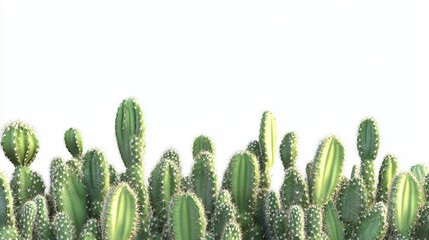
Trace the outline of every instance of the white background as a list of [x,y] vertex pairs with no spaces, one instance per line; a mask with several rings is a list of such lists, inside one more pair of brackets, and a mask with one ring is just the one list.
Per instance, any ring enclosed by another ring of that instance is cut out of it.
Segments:
[[[358,125],[363,118],[371,115],[378,120],[381,134],[381,145],[376,167],[387,152],[398,155],[401,170],[407,170],[415,163],[428,163],[429,104],[429,3],[406,1],[375,2],[371,1],[301,2],[289,3],[271,2],[262,4],[253,1],[246,3],[224,1],[175,3],[124,1],[120,2],[106,1],[3,1],[0,9],[2,18],[1,38],[0,121],[2,127],[11,120],[20,119],[31,124],[39,136],[41,148],[32,168],[42,173],[47,181],[50,161],[56,156],[70,159],[63,142],[63,132],[70,127],[79,128],[83,133],[85,148],[99,147],[104,151],[109,161],[120,170],[124,169],[116,146],[114,130],[115,112],[121,100],[130,96],[135,96],[145,113],[147,150],[145,161],[145,170],[147,177],[164,150],[174,146],[180,153],[185,173],[189,173],[192,164],[191,151],[193,139],[201,133],[211,136],[216,146],[216,166],[220,178],[230,158],[236,151],[244,149],[249,141],[258,137],[260,118],[263,110],[271,110],[277,118],[279,142],[287,131],[296,131],[299,136],[299,167],[304,173],[305,163],[313,158],[318,144],[326,135],[335,134],[342,140],[346,149],[346,166],[344,171],[348,175],[352,165],[359,163],[356,147],[356,133]],[[283,178],[281,162],[277,159],[273,173],[274,188],[279,188]],[[2,153],[0,159],[1,170],[11,175],[13,167]]]

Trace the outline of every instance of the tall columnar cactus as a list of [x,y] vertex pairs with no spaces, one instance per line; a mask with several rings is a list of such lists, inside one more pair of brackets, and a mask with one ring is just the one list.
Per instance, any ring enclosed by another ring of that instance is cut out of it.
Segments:
[[76,232],[74,225],[71,219],[64,212],[60,212],[55,216],[54,221],[54,225],[55,239],[60,240],[72,240],[75,238]]
[[87,197],[87,192],[85,186],[82,181],[82,174],[77,174],[75,169],[73,169],[60,158],[56,158],[52,161],[50,170],[51,180],[51,188],[50,190],[54,200],[54,205],[56,212],[63,212],[65,214],[75,227],[75,232],[80,232],[88,217],[86,195]]
[[392,184],[392,189],[390,193],[389,200],[389,220],[391,225],[397,236],[406,239],[411,239],[411,235],[415,224],[418,218],[418,214],[420,206],[420,194],[419,185],[417,181],[413,175],[409,173],[402,173],[396,176]]
[[191,193],[187,193],[180,195],[176,196],[171,202],[169,217],[170,232],[172,239],[177,240],[198,240],[203,239],[206,235],[206,228],[207,224],[204,212],[204,208],[201,202],[198,197]]
[[37,207],[37,212],[36,216],[37,216],[36,220],[34,224],[34,230],[36,237],[36,239],[43,240],[49,240],[53,238],[52,231],[53,230],[50,222],[48,209],[47,202],[45,197],[41,195],[39,195],[34,198],[34,201]]
[[241,231],[237,223],[233,222],[229,222],[225,228],[222,234],[221,240],[242,240]]
[[340,220],[340,215],[336,208],[335,203],[331,200],[326,204],[325,209],[325,231],[330,239],[335,240],[341,240],[345,239],[345,227],[344,223]]
[[151,210],[149,205],[149,193],[145,181],[144,177],[144,173],[142,165],[136,164],[126,170],[126,180],[132,189],[135,191],[138,202],[138,206],[139,222],[137,234],[136,239],[150,239],[150,214]]
[[20,239],[23,240],[32,240],[33,238],[33,230],[35,219],[36,219],[37,207],[34,201],[28,201],[19,209],[18,216],[18,226],[20,234]]
[[304,208],[308,207],[309,201],[308,188],[306,183],[304,179],[296,168],[291,167],[286,170],[285,175],[284,181],[280,191],[281,197],[282,202],[285,208],[288,208],[292,205],[300,205]]
[[356,239],[369,240],[379,240],[384,239],[387,232],[387,209],[386,205],[382,202],[378,202],[371,211],[361,218],[357,227],[355,237]]
[[361,174],[368,192],[369,203],[372,204],[375,199],[375,177],[374,160],[376,159],[379,147],[379,132],[377,124],[373,118],[367,118],[361,122],[358,131],[357,142],[357,146],[358,150],[361,160]]
[[368,206],[368,202],[367,193],[364,182],[360,176],[355,176],[349,180],[347,184],[343,185],[339,192],[337,203],[337,208],[341,215],[341,220],[345,222],[350,224],[355,225],[359,222],[360,217],[366,212]]
[[70,128],[65,132],[64,137],[64,139],[66,147],[70,153],[74,158],[81,158],[81,157],[83,153],[83,143],[81,135],[79,130],[74,128]]
[[289,215],[288,221],[289,225],[289,235],[291,240],[303,240],[306,238],[305,233],[305,218],[303,209],[298,205],[294,205],[290,207],[288,215]]
[[80,240],[97,240],[99,235],[98,228],[98,223],[96,219],[89,219],[85,225],[79,237]]
[[283,138],[280,145],[280,155],[284,168],[287,169],[291,167],[295,167],[298,153],[297,146],[297,134],[294,132],[288,132]]
[[101,233],[103,240],[129,240],[135,239],[135,235],[138,221],[138,204],[136,195],[127,183],[120,183],[119,185],[111,190],[107,196],[104,203],[101,219]]
[[393,155],[386,155],[384,159],[380,168],[379,175],[378,185],[377,190],[376,201],[381,201],[387,204],[389,193],[393,179],[395,176],[397,172],[397,160],[395,156]]
[[319,146],[314,161],[311,171],[312,177],[310,178],[312,183],[311,184],[312,199],[314,204],[321,207],[327,203],[332,196],[336,189],[339,182],[343,167],[344,163],[344,148],[339,140],[336,137],[332,136],[323,140]]
[[7,179],[4,174],[0,172],[0,239],[14,239],[17,237],[16,222],[13,205],[13,200],[11,192],[10,186]]
[[215,154],[215,150],[214,145],[212,141],[209,137],[204,135],[200,135],[195,139],[193,143],[192,154],[194,158],[200,153],[203,152],[209,152],[214,155]]
[[135,157],[136,153],[142,155],[143,155],[145,149],[144,136],[145,130],[142,111],[140,107],[137,103],[133,98],[129,98],[122,101],[117,111],[115,126],[115,130],[118,147],[123,161],[127,168],[136,163],[141,164],[143,159]]
[[281,205],[278,195],[274,191],[270,191],[267,196],[267,200],[265,202],[265,214],[266,224],[268,228],[268,237],[271,239],[278,239],[278,240],[287,238],[287,218],[286,214]]
[[92,217],[99,217],[103,206],[104,199],[107,194],[109,190],[110,184],[108,165],[107,164],[103,153],[99,150],[94,149],[87,152],[84,157],[83,168],[83,176],[84,182],[88,195],[89,215]]
[[307,208],[306,213],[306,233],[307,239],[312,240],[322,240],[323,238],[323,226],[322,209],[319,207],[315,205],[311,205]]
[[215,202],[214,207],[214,211],[212,217],[212,226],[211,228],[214,234],[214,239],[217,240],[221,239],[222,234],[226,226],[231,222],[236,222],[236,211],[235,206],[232,202],[230,193],[226,190],[222,190],[219,194]]
[[246,151],[235,154],[232,158],[230,163],[228,175],[230,176],[230,184],[228,188],[231,192],[232,198],[237,207],[238,213],[238,221],[243,229],[244,231],[252,221],[253,214],[255,210],[258,194],[259,178],[260,180],[259,166],[254,155]]
[[172,161],[168,159],[161,159],[155,167],[151,174],[149,181],[149,193],[150,201],[153,211],[152,227],[154,234],[161,234],[167,222],[168,216],[168,209],[169,203],[174,196],[181,191],[182,187],[181,178],[179,171],[176,164]]
[[192,170],[192,183],[194,192],[200,199],[204,207],[205,211],[207,217],[210,218],[213,211],[214,206],[214,202],[217,197],[217,191],[218,187],[217,182],[217,175],[215,169],[214,161],[214,157],[212,153],[208,152],[201,152],[195,157],[195,161]]

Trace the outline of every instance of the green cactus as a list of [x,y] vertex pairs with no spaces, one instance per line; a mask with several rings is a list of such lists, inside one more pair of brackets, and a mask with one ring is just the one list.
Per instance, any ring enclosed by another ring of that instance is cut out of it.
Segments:
[[10,186],[7,179],[4,174],[0,172],[0,239],[14,239],[17,237],[16,222],[13,205],[13,200],[11,192]]
[[7,125],[4,130],[1,143],[4,153],[8,159],[12,162],[15,167],[29,166],[33,161],[38,153],[39,147],[39,143],[37,138],[32,129],[24,123],[17,121]]
[[136,164],[126,170],[126,180],[132,189],[135,191],[138,202],[138,206],[139,222],[138,230],[136,238],[139,239],[149,239],[151,234],[150,231],[150,214],[151,210],[149,205],[149,193],[145,182],[144,175],[143,166]]
[[171,202],[169,218],[170,233],[173,240],[198,240],[203,239],[206,235],[206,228],[207,224],[204,212],[204,208],[201,202],[198,197],[191,193],[187,193],[176,196]]
[[229,222],[224,229],[223,233],[222,234],[221,240],[240,240],[242,239],[241,235],[241,231],[237,223],[233,222]]
[[192,154],[194,158],[200,153],[206,151],[206,152],[210,152],[213,156],[215,154],[215,150],[214,145],[209,137],[204,135],[200,135],[195,139],[193,143]]
[[56,212],[64,212],[72,223],[76,232],[80,232],[88,217],[86,195],[87,197],[87,192],[85,186],[82,181],[82,176],[78,175],[69,165],[64,163],[64,161],[59,158],[55,158],[52,162],[50,171],[51,177],[51,191],[54,201],[54,205]]
[[180,160],[179,154],[176,149],[171,148],[169,149],[168,149],[163,153],[161,158],[164,159],[168,159],[176,163],[176,164],[178,168],[180,173],[182,172]]
[[280,156],[285,170],[291,167],[295,167],[298,153],[297,146],[298,145],[297,140],[297,134],[294,132],[288,132],[284,137],[281,142],[280,147]]
[[135,239],[135,235],[138,221],[138,204],[136,195],[127,183],[120,183],[117,187],[113,188],[106,197],[103,208],[101,218],[101,234],[103,240],[129,240]]
[[207,217],[210,218],[213,211],[214,201],[217,197],[217,188],[218,190],[217,181],[217,175],[215,170],[214,161],[214,157],[212,153],[208,152],[201,152],[195,157],[195,161],[192,170],[192,183],[194,192],[200,199],[204,207],[205,211]]
[[261,153],[263,160],[264,165],[262,170],[269,172],[272,168],[274,164],[275,158],[277,153],[276,148],[277,144],[277,140],[276,121],[273,114],[268,111],[264,112],[261,120],[259,140],[261,149]]
[[20,234],[20,239],[23,240],[32,240],[33,238],[33,230],[35,219],[36,219],[37,207],[34,201],[28,201],[19,209],[18,216],[19,216],[18,221],[18,226]]
[[222,190],[219,194],[215,202],[214,206],[214,210],[211,223],[213,224],[211,228],[214,234],[214,239],[218,240],[220,239],[225,228],[229,222],[236,222],[236,211],[235,206],[232,202],[230,193],[226,190]]
[[73,240],[75,237],[76,232],[72,221],[64,212],[60,212],[55,216],[54,223],[55,239],[60,240]]
[[16,208],[18,208],[26,202],[32,199],[39,194],[43,194],[45,190],[45,186],[41,176],[37,173],[30,170],[29,166],[19,166],[16,167],[12,177],[11,183],[11,187],[14,200]]
[[424,239],[428,237],[429,235],[429,227],[428,229],[429,223],[429,205],[426,205],[422,210],[420,214],[418,215],[420,215],[416,225],[414,237],[416,239]]
[[113,166],[109,164],[109,181],[110,185],[117,185],[117,184],[119,181],[119,175],[116,170]]
[[118,147],[123,161],[127,168],[136,163],[136,159],[138,164],[141,164],[143,159],[136,157],[136,153],[142,156],[144,152],[145,148],[144,137],[145,130],[142,111],[140,107],[137,103],[133,98],[129,98],[122,101],[117,111],[115,125],[115,130]]
[[411,172],[415,177],[419,184],[421,193],[421,198],[422,204],[425,204],[426,200],[426,196],[425,177],[428,175],[429,171],[428,167],[422,164],[418,164],[411,167]]
[[93,149],[86,153],[83,159],[83,176],[84,182],[88,195],[89,215],[96,218],[99,217],[103,206],[104,199],[107,194],[109,190],[110,183],[108,166],[105,159],[104,154],[99,150]]
[[357,142],[357,146],[358,150],[361,160],[361,175],[364,181],[366,188],[368,192],[369,203],[372,204],[375,199],[375,177],[374,160],[376,159],[379,147],[379,132],[377,124],[375,120],[371,118],[367,118],[361,122],[358,131]]
[[340,220],[340,216],[333,201],[331,200],[326,204],[325,209],[325,231],[330,239],[335,240],[344,240],[345,238],[345,227],[344,223]]
[[411,239],[411,235],[415,224],[417,220],[420,206],[420,193],[419,186],[418,182],[412,174],[408,173],[402,173],[396,176],[392,184],[392,188],[389,197],[389,220],[390,224],[395,232],[398,236],[407,239]]
[[278,240],[287,238],[287,217],[281,206],[280,201],[278,196],[275,192],[271,191],[267,194],[267,199],[265,202],[265,214],[266,224],[268,228],[268,237],[271,239],[278,239]]
[[34,198],[34,201],[37,207],[37,215],[36,220],[34,224],[34,230],[36,237],[36,239],[43,240],[48,240],[53,238],[52,231],[52,227],[50,222],[48,209],[47,202],[45,197],[41,195],[39,195]]
[[99,239],[96,237],[99,235],[98,230],[98,224],[96,219],[89,219],[84,226],[84,227],[79,237],[79,239],[84,240],[95,240]]
[[306,213],[306,235],[308,240],[322,240],[323,238],[323,227],[322,210],[321,208],[315,205],[311,205],[307,208]]
[[311,168],[311,187],[312,197],[313,203],[321,207],[327,203],[332,196],[336,189],[340,179],[344,162],[344,148],[339,140],[336,137],[332,136],[323,140],[321,144],[319,145],[313,165]]
[[356,239],[369,240],[383,240],[387,232],[387,209],[386,205],[382,202],[378,202],[371,211],[362,218],[356,228]]
[[248,145],[246,149],[248,151],[253,154],[254,154],[260,165],[260,169],[263,169],[263,163],[262,158],[260,145],[258,141],[256,140],[252,140]]
[[393,155],[386,155],[384,159],[380,168],[379,175],[376,200],[380,202],[380,201],[385,203],[387,204],[392,182],[397,172],[397,160],[395,156]]
[[290,207],[288,215],[289,215],[288,224],[289,222],[289,239],[294,240],[305,240],[306,238],[304,229],[305,229],[304,211],[303,210],[300,205],[294,205]]
[[256,207],[260,174],[259,171],[259,166],[254,155],[249,152],[245,151],[237,153],[233,156],[230,163],[228,175],[230,176],[230,183],[228,187],[231,193],[232,198],[237,207],[238,213],[238,221],[243,229],[244,231],[252,221],[252,217]]
[[363,179],[358,176],[356,176],[349,180],[347,184],[343,185],[339,192],[337,203],[337,208],[341,215],[340,219],[346,223],[354,225],[358,224],[361,215],[363,215],[367,211],[368,203],[367,193]]
[[172,161],[168,159],[161,159],[155,167],[150,176],[149,181],[149,193],[150,201],[152,208],[153,212],[152,227],[154,233],[161,234],[167,222],[168,216],[168,209],[169,203],[174,196],[176,194],[180,192],[182,188],[181,177],[178,169],[176,164]]
[[292,205],[300,205],[304,208],[307,208],[309,201],[308,188],[306,183],[304,179],[296,168],[291,167],[286,170],[284,180],[280,190],[282,204],[283,204],[285,208],[289,208]]
[[81,135],[79,130],[74,128],[69,128],[65,133],[64,135],[64,139],[66,147],[70,153],[74,158],[81,158],[81,157],[83,153],[83,143]]

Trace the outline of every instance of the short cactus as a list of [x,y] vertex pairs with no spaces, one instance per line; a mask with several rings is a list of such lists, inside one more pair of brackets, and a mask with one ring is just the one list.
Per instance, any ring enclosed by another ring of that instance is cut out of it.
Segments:
[[340,220],[340,215],[336,208],[335,203],[331,200],[326,204],[324,213],[325,217],[325,231],[330,239],[335,240],[344,240],[345,238],[345,227],[344,223]]
[[283,210],[278,196],[275,192],[271,191],[267,194],[267,199],[265,202],[265,208],[264,206],[265,214],[266,224],[268,228],[268,237],[271,239],[278,239],[278,240],[287,238],[287,218],[286,214]]
[[3,173],[0,173],[0,239],[14,239],[11,237],[17,236],[16,223],[13,206],[13,200],[9,183]]
[[85,225],[79,237],[79,239],[84,240],[96,240],[99,238],[97,238],[99,234],[98,231],[98,223],[96,219],[89,219]]
[[207,224],[204,212],[204,208],[198,197],[190,193],[179,195],[174,198],[171,203],[169,217],[170,234],[174,240],[198,240],[203,239],[206,235],[206,226]]
[[306,213],[306,233],[307,239],[312,240],[322,240],[323,238],[323,226],[322,209],[319,207],[315,205],[311,205],[307,208]]
[[73,240],[75,237],[76,231],[74,227],[74,225],[71,219],[65,213],[61,212],[59,212],[55,217],[54,221],[54,225],[55,239],[60,240]]
[[345,222],[350,224],[355,225],[359,222],[360,217],[366,212],[368,206],[368,202],[367,193],[363,179],[359,176],[356,176],[350,179],[346,185],[343,185],[339,192],[337,203],[337,208],[339,211],[341,216],[341,220]]
[[192,154],[194,158],[197,157],[198,154],[202,152],[209,152],[213,155],[215,154],[215,150],[214,145],[212,141],[209,137],[204,135],[200,135],[195,139],[193,143]]
[[286,170],[285,175],[284,181],[280,191],[282,203],[286,209],[293,205],[301,205],[301,207],[305,208],[309,205],[309,201],[308,188],[306,183],[304,179],[296,168],[291,167]]
[[383,240],[387,232],[387,209],[386,205],[382,202],[378,202],[370,212],[365,216],[361,219],[356,229],[356,239],[369,240]]
[[287,169],[291,167],[295,167],[297,157],[298,153],[297,146],[297,134],[294,132],[288,132],[283,138],[280,145],[280,155],[284,168]]
[[384,159],[380,168],[379,175],[379,179],[378,183],[376,199],[377,201],[381,201],[387,204],[390,190],[393,179],[396,175],[397,171],[397,160],[395,156],[393,155],[386,155]]
[[52,230],[53,230],[50,222],[48,209],[47,202],[45,197],[41,195],[39,195],[34,198],[34,201],[37,207],[37,214],[36,220],[34,224],[34,231],[37,239],[42,240],[49,240],[53,238]]
[[226,226],[222,234],[221,239],[222,240],[240,240],[242,239],[241,235],[241,231],[237,223],[233,222],[229,222]]
[[33,231],[34,223],[36,218],[37,208],[36,204],[32,201],[27,201],[19,210],[18,226],[20,234],[20,239],[23,240],[32,240],[33,238]]
[[67,149],[74,158],[81,158],[81,157],[83,153],[83,143],[81,135],[79,130],[74,128],[70,128],[65,132],[64,137],[65,144]]
[[214,234],[214,239],[217,240],[221,239],[222,234],[226,226],[231,222],[236,222],[236,211],[235,206],[232,202],[230,193],[226,190],[222,190],[219,194],[215,202],[214,207],[214,211],[212,217],[212,230]]
[[289,212],[289,216],[288,220],[289,226],[289,239],[294,240],[304,240],[306,239],[305,230],[304,232],[305,226],[305,218],[303,209],[298,205],[294,205],[290,207]]
[[39,194],[43,194],[45,190],[45,186],[41,176],[37,173],[30,170],[29,166],[20,166],[16,167],[12,177],[11,184],[12,191],[15,202],[15,205],[17,208],[22,205],[26,202],[32,199]]

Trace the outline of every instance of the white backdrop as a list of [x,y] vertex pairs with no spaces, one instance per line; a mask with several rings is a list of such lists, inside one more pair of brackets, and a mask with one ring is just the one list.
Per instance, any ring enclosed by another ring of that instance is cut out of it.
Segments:
[[[171,146],[178,149],[186,173],[190,172],[192,140],[202,132],[213,138],[216,148],[216,166],[220,177],[233,153],[244,148],[250,140],[257,138],[261,114],[265,110],[271,110],[277,118],[279,142],[287,131],[297,131],[299,138],[299,167],[304,173],[305,163],[313,158],[317,145],[323,137],[334,133],[342,140],[346,149],[346,169],[348,175],[353,164],[359,163],[356,147],[356,130],[361,119],[370,115],[378,120],[381,134],[381,145],[376,167],[387,152],[398,155],[401,170],[406,170],[415,163],[428,163],[429,155],[427,151],[429,131],[429,87],[429,4],[422,2],[381,2],[367,1],[318,3],[306,1],[302,3],[243,3],[224,1],[215,2],[157,3],[86,1],[2,1],[0,107],[0,126],[18,118],[29,123],[36,129],[42,147],[32,167],[48,180],[49,162],[56,156],[71,158],[63,144],[63,133],[69,126],[82,130],[85,148],[98,147],[104,151],[109,161],[120,170],[124,169],[115,143],[114,124],[116,110],[121,100],[130,96],[135,96],[145,113],[147,150],[145,161],[145,170],[147,177],[164,150]],[[273,173],[274,188],[278,188],[283,178],[281,162],[277,159]],[[10,176],[14,168],[1,152],[0,168]]]

